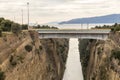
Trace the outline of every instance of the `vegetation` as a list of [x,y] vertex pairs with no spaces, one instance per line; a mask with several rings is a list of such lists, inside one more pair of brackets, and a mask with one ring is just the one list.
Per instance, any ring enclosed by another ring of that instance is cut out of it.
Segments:
[[2,18],[2,20],[0,24],[1,28],[0,26],[0,29],[2,29],[2,31],[11,31],[11,24],[12,26],[13,22],[9,20],[6,20]]
[[23,24],[22,26],[21,24],[22,30],[27,30],[28,29],[28,25],[27,24]]
[[19,24],[15,23],[14,22],[11,26],[11,29],[14,34],[17,34],[21,32],[21,29]]
[[14,60],[14,58],[11,54],[10,60],[9,60],[11,65],[14,66],[18,65],[17,64],[16,60]]
[[108,80],[107,70],[106,70],[105,66],[100,66],[100,80]]
[[[10,20],[2,18],[0,18],[0,38],[2,36],[2,32],[11,32],[15,34],[19,34],[21,31],[22,30],[27,30],[28,29],[28,25],[26,24],[21,25]],[[35,29],[56,29],[58,28],[51,26],[53,27],[51,27],[47,25],[39,25],[35,26],[30,26],[33,27]]]
[[27,29],[27,25],[25,24],[21,25],[12,21],[2,18],[0,18],[0,30],[4,32],[10,32],[11,31],[16,34],[17,33],[20,31],[20,26],[21,28],[21,30],[26,30]]
[[97,26],[94,28],[101,29],[111,29],[111,26],[107,25],[102,25],[104,26]]
[[120,24],[115,23],[115,24],[110,26],[110,25],[98,26],[95,27],[95,29],[111,29],[112,32],[120,31]]
[[26,45],[25,48],[26,51],[31,52],[32,50],[32,46],[30,45]]
[[113,50],[111,56],[111,58],[114,58],[119,60],[120,62],[120,50]]
[[120,24],[117,24],[116,22],[116,24],[112,26],[111,31],[116,32],[116,31],[120,31]]
[[3,71],[0,71],[0,80],[5,80],[5,76]]
[[47,25],[36,25],[38,26],[33,26],[34,29],[58,29],[58,28],[53,26],[51,27]]
[[39,50],[42,50],[43,49],[42,46],[39,46]]
[[2,35],[2,30],[0,28],[0,38]]

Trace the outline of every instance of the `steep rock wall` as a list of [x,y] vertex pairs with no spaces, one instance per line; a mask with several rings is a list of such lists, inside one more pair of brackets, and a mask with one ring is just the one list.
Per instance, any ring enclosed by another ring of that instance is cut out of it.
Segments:
[[114,34],[112,33],[110,34],[109,39],[105,41],[99,40],[79,40],[80,44],[79,42],[80,57],[81,56],[80,58],[82,66],[83,73],[84,77],[85,80],[120,80],[120,33],[118,32]]
[[62,80],[63,74],[64,73],[66,60],[69,46],[69,40],[67,39],[41,39],[41,41],[38,37],[38,35],[36,32],[32,31],[26,32],[26,31],[22,33],[21,34],[16,36],[16,35],[11,34],[0,38],[0,71],[0,78],[3,80]]

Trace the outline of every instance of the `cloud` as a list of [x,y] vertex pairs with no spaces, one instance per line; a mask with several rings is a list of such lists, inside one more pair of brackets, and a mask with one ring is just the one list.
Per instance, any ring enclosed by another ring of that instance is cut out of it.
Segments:
[[13,16],[16,16],[16,21],[20,22],[21,18],[21,9],[23,9],[24,13],[24,19],[26,23],[27,17],[27,2],[31,3],[30,4],[30,21],[33,22],[37,20],[39,22],[40,20],[40,23],[45,22],[55,21],[58,20],[58,21],[68,19],[83,17],[92,16],[102,15],[116,13],[120,13],[119,6],[120,5],[120,1],[118,0],[0,0],[0,17],[4,17],[8,18],[13,19]]

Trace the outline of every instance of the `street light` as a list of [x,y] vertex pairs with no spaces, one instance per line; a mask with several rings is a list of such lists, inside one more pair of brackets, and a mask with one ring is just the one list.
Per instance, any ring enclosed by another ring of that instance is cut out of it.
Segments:
[[29,29],[29,2],[27,2],[28,14],[28,31]]
[[22,20],[22,21],[21,24],[22,22],[21,29],[22,31],[23,21],[23,9],[21,10],[22,16],[21,14]]
[[23,9],[21,10],[22,16],[22,26],[23,24]]

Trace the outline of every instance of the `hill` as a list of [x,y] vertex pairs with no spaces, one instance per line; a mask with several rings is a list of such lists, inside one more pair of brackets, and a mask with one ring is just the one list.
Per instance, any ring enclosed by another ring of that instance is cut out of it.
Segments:
[[61,24],[78,24],[83,23],[81,24],[92,23],[119,23],[120,21],[120,14],[113,14],[109,15],[101,16],[93,17],[79,18],[68,20],[70,21],[65,21],[58,23]]

